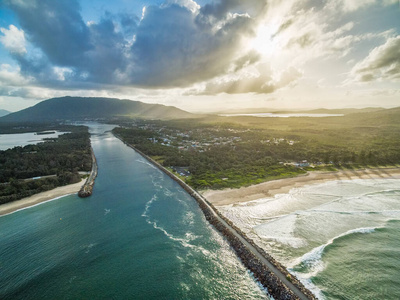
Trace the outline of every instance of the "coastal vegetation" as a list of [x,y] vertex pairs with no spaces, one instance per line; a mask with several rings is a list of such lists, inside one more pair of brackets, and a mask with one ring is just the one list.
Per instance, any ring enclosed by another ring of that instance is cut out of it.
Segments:
[[156,160],[166,167],[176,171],[188,184],[197,189],[217,189],[231,187],[235,188],[274,179],[297,176],[311,170],[335,170],[343,168],[352,169],[390,165],[395,165],[400,162],[400,109],[396,108],[349,114],[339,117],[309,118],[271,118],[210,116],[190,122],[186,120],[160,121],[145,121],[141,120],[121,122],[121,128],[115,128],[114,132],[125,141]]
[[[90,146],[90,137],[87,127],[82,126],[50,125],[41,125],[36,127],[31,125],[19,126],[13,131],[41,131],[44,129],[60,130],[70,132],[59,136],[57,139],[45,139],[44,142],[34,145],[29,145],[0,151],[0,204],[16,200],[60,186],[78,182],[82,179],[79,172],[86,172],[90,171],[92,162]],[[12,132],[12,127],[4,126],[0,128],[2,132]]]

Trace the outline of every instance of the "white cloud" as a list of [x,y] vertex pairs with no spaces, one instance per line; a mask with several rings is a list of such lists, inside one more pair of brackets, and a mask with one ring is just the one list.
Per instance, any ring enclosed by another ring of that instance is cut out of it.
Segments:
[[373,49],[365,59],[355,65],[352,70],[351,74],[356,80],[365,82],[368,81],[379,80],[400,81],[400,35],[390,38],[383,44]]
[[163,6],[162,4],[162,7],[169,6],[167,5],[175,4],[180,6],[185,7],[191,11],[193,13],[198,13],[199,9],[200,9],[200,5],[198,5],[195,1],[191,0],[167,0]]
[[275,73],[272,71],[269,64],[264,63],[253,66],[251,66],[233,74],[227,75],[211,80],[205,84],[203,88],[198,90],[194,89],[190,93],[208,95],[224,93],[229,94],[253,93],[260,94],[267,94],[272,93],[279,89],[286,87],[294,83],[302,76],[302,72],[295,68],[289,67],[281,72]]
[[26,53],[27,52],[26,47],[26,43],[24,31],[19,29],[13,25],[9,25],[9,29],[4,28],[0,28],[0,32],[4,35],[0,36],[0,41],[4,46],[7,49],[12,53],[21,55]]
[[340,10],[346,13],[349,12],[353,12],[357,10],[367,8],[368,6],[377,5],[381,5],[386,6],[400,3],[397,1],[399,0],[335,0],[337,1],[333,1],[328,5],[332,8],[336,10]]
[[63,67],[53,67],[53,71],[59,81],[65,81],[67,76],[73,74],[73,70],[69,68]]
[[8,64],[1,64],[0,67],[0,86],[4,86],[8,85],[13,86],[22,86],[28,83],[30,80],[24,77],[20,74],[20,67],[14,68]]

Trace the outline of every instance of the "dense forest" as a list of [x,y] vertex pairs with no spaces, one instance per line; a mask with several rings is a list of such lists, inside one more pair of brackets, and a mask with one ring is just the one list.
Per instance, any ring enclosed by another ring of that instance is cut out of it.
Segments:
[[[0,151],[0,204],[12,201],[26,197],[36,193],[52,189],[56,187],[73,183],[79,182],[81,178],[79,172],[83,171],[87,172],[91,170],[91,161],[90,138],[87,127],[79,126],[61,126],[63,127],[52,126],[51,129],[58,130],[69,131],[55,139],[45,139],[45,141],[35,145],[29,145],[22,147],[15,147],[4,151]],[[24,131],[35,129],[50,129],[47,127],[28,127]],[[21,128],[17,128],[16,131],[21,131]]]
[[160,162],[166,167],[187,171],[182,178],[193,187],[199,189],[212,188],[239,187],[274,179],[295,176],[311,170],[335,170],[341,168],[358,168],[380,166],[392,166],[400,163],[400,110],[394,109],[368,113],[355,113],[340,117],[316,118],[284,118],[220,117],[214,116],[190,122],[184,120],[164,121],[141,121],[121,123],[122,128],[115,128],[114,132],[120,136],[128,143]]

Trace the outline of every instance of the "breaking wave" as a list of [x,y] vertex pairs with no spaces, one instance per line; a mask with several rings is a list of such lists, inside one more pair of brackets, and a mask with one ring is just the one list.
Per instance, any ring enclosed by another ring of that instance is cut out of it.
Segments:
[[347,237],[354,234],[366,234],[374,232],[378,227],[368,227],[364,228],[358,228],[350,230],[331,239],[327,243],[317,247],[313,249],[309,252],[305,254],[300,258],[300,263],[297,265],[302,268],[305,268],[309,271],[308,274],[314,276],[319,272],[320,272],[324,269],[324,265],[322,259],[322,257],[329,246],[333,244],[336,241],[342,238]]

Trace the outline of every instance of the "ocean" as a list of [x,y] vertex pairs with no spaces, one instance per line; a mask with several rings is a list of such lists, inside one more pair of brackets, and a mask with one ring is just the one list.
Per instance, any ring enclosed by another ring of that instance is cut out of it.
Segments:
[[107,132],[112,126],[91,124],[92,144],[98,163],[99,171],[92,197],[82,199],[75,195],[70,195],[0,217],[0,299],[268,299],[267,294],[237,258],[227,242],[208,224],[197,204],[179,185],[130,148]]
[[239,204],[223,206],[219,209],[253,239],[282,263],[321,299],[400,299],[400,179],[359,179],[334,181],[292,189],[290,193],[277,195],[273,198],[267,198]]

